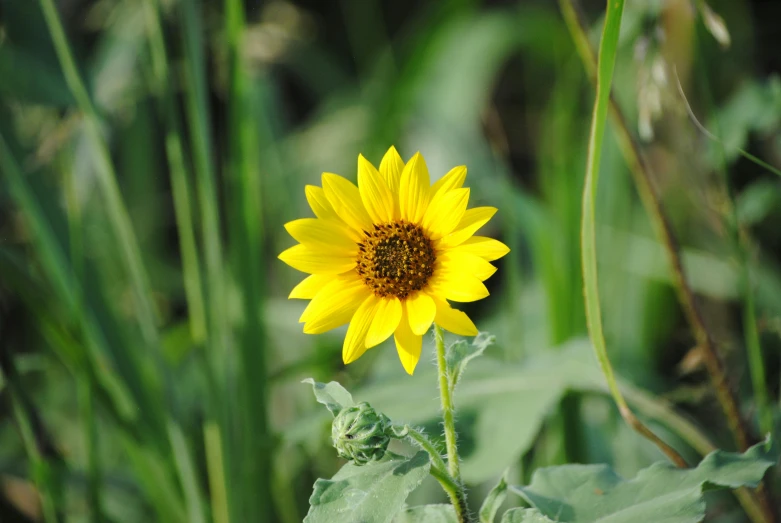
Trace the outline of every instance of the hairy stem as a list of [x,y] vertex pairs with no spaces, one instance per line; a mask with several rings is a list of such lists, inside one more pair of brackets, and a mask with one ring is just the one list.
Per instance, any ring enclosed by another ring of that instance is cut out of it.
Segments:
[[461,483],[459,460],[457,449],[457,437],[455,429],[452,395],[448,382],[445,354],[444,334],[442,328],[435,324],[434,329],[436,352],[436,356],[439,378],[439,385],[443,416],[444,431],[448,461],[448,469],[449,475],[458,487],[460,495],[457,499],[450,496],[460,522],[471,522],[465,502],[465,492]]
[[434,330],[436,349],[436,354],[439,377],[439,385],[443,416],[444,433],[445,437],[448,460],[448,470],[450,474],[456,481],[460,482],[460,469],[457,449],[456,434],[454,420],[454,410],[451,393],[448,383],[445,356],[444,334],[442,329],[438,325],[434,325]]
[[432,463],[431,474],[435,479],[437,479],[449,497],[456,513],[459,522],[470,522],[466,501],[466,495],[462,484],[458,482],[448,473],[446,465],[439,452],[431,441],[423,434],[415,429],[410,427],[405,427],[408,431],[407,436],[413,440],[420,447],[429,454]]

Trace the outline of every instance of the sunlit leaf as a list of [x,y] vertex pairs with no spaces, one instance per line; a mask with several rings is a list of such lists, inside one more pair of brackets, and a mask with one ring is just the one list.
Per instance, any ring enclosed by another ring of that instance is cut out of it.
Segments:
[[412,507],[408,508],[403,511],[394,519],[394,523],[457,523],[458,520],[452,505],[446,504],[437,504],[435,505],[428,505]]
[[705,489],[722,487],[735,488],[743,486],[757,487],[768,468],[775,464],[778,456],[777,449],[768,442],[763,442],[752,447],[743,454],[716,451],[709,453],[695,469],[679,469],[666,462],[660,462],[640,471],[634,479],[628,481],[621,478],[607,465],[568,465],[539,469],[533,476],[529,486],[511,486],[510,491],[518,494],[544,515],[563,523],[606,521],[613,523],[636,523],[642,521],[673,523],[697,523],[704,518],[706,505],[702,494]]
[[495,337],[487,333],[479,333],[471,343],[461,339],[448,346],[446,350],[446,360],[448,376],[448,380],[451,391],[455,388],[468,363],[473,359],[483,354],[486,348],[494,343]]
[[340,412],[343,408],[353,406],[354,402],[349,392],[336,382],[331,382],[327,384],[314,381],[312,378],[307,378],[301,382],[312,384],[315,396],[318,402],[326,406],[334,416]]
[[392,521],[394,516],[401,510],[407,497],[423,480],[428,474],[430,466],[428,455],[422,451],[410,458],[397,456],[382,462],[358,466],[348,462],[331,480],[319,479],[315,482],[314,491],[310,499],[310,509],[304,521],[308,523],[384,523]]
[[492,523],[494,520],[499,508],[506,498],[508,485],[506,480],[507,472],[500,478],[498,483],[489,493],[486,497],[480,509],[479,514],[480,523]]

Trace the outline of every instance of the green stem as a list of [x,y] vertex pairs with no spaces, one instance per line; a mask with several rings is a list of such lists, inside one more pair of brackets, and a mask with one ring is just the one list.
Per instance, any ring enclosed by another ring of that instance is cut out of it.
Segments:
[[[448,491],[442,479],[433,472],[431,473],[438,479],[450,496],[455,510],[460,522],[466,523],[471,521],[466,504],[466,498],[460,475],[459,457],[457,450],[457,437],[454,420],[454,409],[452,399],[452,392],[448,383],[447,368],[445,358],[445,351],[444,334],[442,328],[435,324],[434,329],[437,365],[438,369],[440,394],[443,416],[443,422],[448,461],[448,476],[456,487],[457,491],[455,495]],[[438,453],[425,449],[432,455],[432,461],[437,459],[441,462],[442,460]],[[438,468],[434,466],[432,471]],[[440,471],[444,473],[444,468]],[[410,433],[414,432],[411,428]],[[435,453],[437,458],[433,457]]]
[[444,334],[442,328],[435,324],[434,329],[437,365],[439,376],[439,385],[443,416],[444,433],[445,437],[448,460],[448,469],[450,474],[457,482],[461,481],[460,474],[459,457],[458,457],[455,426],[454,421],[454,409],[452,401],[451,391],[448,384],[445,354]]
[[446,465],[439,452],[434,445],[425,435],[413,428],[407,426],[408,436],[425,451],[429,454],[432,464],[430,471],[433,477],[437,479],[449,497],[456,513],[459,522],[465,523],[471,521],[466,503],[466,496],[465,491],[461,483],[456,481],[448,472]]

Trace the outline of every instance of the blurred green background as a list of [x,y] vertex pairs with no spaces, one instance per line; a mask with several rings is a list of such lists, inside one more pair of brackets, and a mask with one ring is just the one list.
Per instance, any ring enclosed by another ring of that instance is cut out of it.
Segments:
[[[0,522],[85,521],[301,522],[315,477],[330,477],[341,465],[329,443],[329,418],[301,379],[336,380],[395,419],[423,425],[436,438],[440,433],[430,339],[415,377],[406,376],[390,343],[373,350],[347,369],[340,363],[344,328],[324,335],[304,336],[297,320],[305,304],[285,297],[302,276],[275,258],[293,243],[282,224],[310,214],[303,191],[327,170],[354,179],[359,152],[375,163],[392,143],[406,159],[421,150],[435,180],[454,165],[467,164],[473,205],[495,205],[500,211],[485,232],[513,248],[488,283],[492,297],[465,307],[480,329],[497,335],[496,343],[468,373],[456,396],[465,477],[475,504],[509,464],[513,482],[525,482],[537,467],[568,462],[609,463],[629,478],[662,455],[623,424],[605,390],[585,334],[579,244],[581,192],[593,90],[554,0],[271,0],[0,0]],[[678,238],[686,268],[753,437],[759,438],[758,412],[778,418],[781,313],[781,179],[739,154],[739,147],[781,168],[781,3],[774,0],[713,0],[708,7],[696,0],[633,0],[625,8],[614,92],[652,169],[653,182]],[[603,160],[597,217],[602,301],[608,349],[637,413],[694,462],[701,451],[695,433],[726,449],[735,447],[674,291],[670,270],[609,125]],[[709,498],[711,521],[746,521],[730,493]],[[599,38],[604,2],[583,1],[592,44]],[[686,114],[677,78],[701,122],[724,140],[723,146],[700,133]],[[751,378],[746,347],[755,324],[763,357]],[[444,502],[444,495],[431,480],[408,503]],[[731,45],[718,30],[716,12],[725,20]]]

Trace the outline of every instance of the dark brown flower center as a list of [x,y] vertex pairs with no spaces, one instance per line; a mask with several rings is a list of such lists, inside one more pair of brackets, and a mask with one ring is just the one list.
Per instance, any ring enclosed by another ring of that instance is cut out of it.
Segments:
[[423,288],[433,273],[436,257],[432,243],[420,227],[402,220],[398,222],[383,224],[375,224],[373,230],[364,232],[364,239],[358,244],[359,248],[358,261],[356,270],[364,282],[378,297],[395,296],[403,300],[412,292]]

